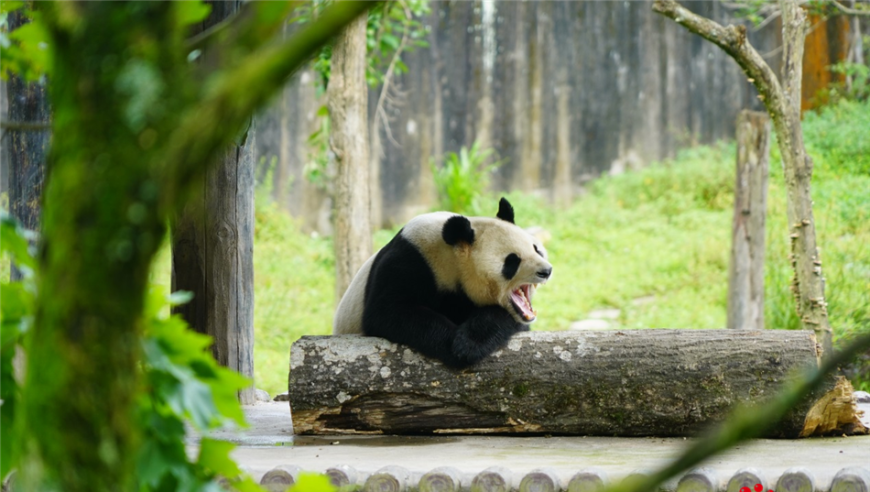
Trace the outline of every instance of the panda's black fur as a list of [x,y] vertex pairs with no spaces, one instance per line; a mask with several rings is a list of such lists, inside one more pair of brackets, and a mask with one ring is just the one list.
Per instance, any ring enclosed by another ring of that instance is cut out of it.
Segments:
[[[404,228],[363,267],[354,282],[365,280],[362,299],[361,330],[364,335],[381,337],[410,347],[426,355],[440,360],[448,366],[462,368],[473,365],[505,345],[514,333],[528,330],[528,324],[521,322],[500,304],[478,305],[459,284],[449,289],[439,285],[431,262],[427,260],[420,246],[412,243],[404,233]],[[440,232],[441,238],[448,247],[469,248],[476,246],[475,231],[469,218],[454,214],[445,221]],[[505,256],[498,273],[506,283],[517,274],[521,261],[519,254],[512,252]],[[509,234],[527,234],[513,224],[513,208],[502,198],[497,218],[510,224]],[[343,299],[336,317],[336,332],[340,333],[341,317],[360,316],[346,305],[354,301]],[[551,268],[537,245],[533,245],[539,257],[534,260],[544,266],[536,273],[542,283],[549,275]],[[352,284],[349,291],[363,286]],[[471,218],[478,221],[483,218]]]

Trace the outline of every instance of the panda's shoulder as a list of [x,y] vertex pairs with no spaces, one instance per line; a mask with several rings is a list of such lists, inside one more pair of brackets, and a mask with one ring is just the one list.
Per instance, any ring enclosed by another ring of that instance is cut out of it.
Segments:
[[426,247],[442,242],[442,232],[444,225],[449,218],[456,214],[446,212],[433,212],[416,216],[407,223],[399,233],[400,236],[414,245],[420,247]]

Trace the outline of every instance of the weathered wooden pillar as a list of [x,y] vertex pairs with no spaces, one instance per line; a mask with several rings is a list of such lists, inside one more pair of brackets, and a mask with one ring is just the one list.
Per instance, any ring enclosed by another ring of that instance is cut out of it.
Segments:
[[[194,297],[191,302],[175,308],[174,312],[180,313],[193,329],[213,337],[213,354],[219,363],[253,379],[253,173],[252,138],[227,148],[218,164],[210,168],[201,185],[201,192],[196,194],[172,226],[172,289],[193,292]],[[238,8],[238,2],[212,2],[212,11],[202,26],[203,31],[224,19]],[[253,386],[239,392],[240,403],[249,404],[255,401]],[[203,58],[208,59],[208,53],[203,53]]]
[[[8,130],[9,158],[9,204],[11,213],[26,229],[39,230],[46,157],[50,136],[49,127],[42,129],[31,125],[47,124],[50,118],[50,112],[45,81],[28,81],[18,75],[11,75],[6,86],[7,92],[9,119],[13,127]],[[12,32],[30,21],[20,9],[9,13],[9,31]],[[12,280],[20,279],[20,273],[14,266],[11,271]],[[23,125],[15,129],[14,125]]]
[[[26,228],[32,230],[39,230],[42,198],[45,177],[46,157],[51,134],[47,126],[45,129],[29,128],[10,128],[8,137],[9,205],[11,214]],[[45,81],[30,82],[18,75],[11,75],[6,85],[8,106],[8,117],[11,123],[26,126],[47,124],[50,118],[50,109],[47,94],[47,85]],[[30,22],[20,9],[9,13],[9,33]],[[23,380],[26,361],[23,351],[18,350],[13,360],[15,376],[19,381]],[[10,270],[10,280],[15,281],[21,279],[21,273],[13,263]]]
[[743,329],[760,330],[764,328],[764,273],[765,225],[769,164],[770,119],[766,113],[744,110],[739,113],[736,126],[737,162],[732,238],[731,259],[729,267],[729,279],[727,327],[731,329]]
[[362,16],[352,22],[335,39],[332,50],[331,74],[327,89],[328,108],[331,121],[329,144],[337,163],[337,175],[335,181],[334,209],[335,225],[334,241],[336,264],[336,302],[340,300],[358,270],[372,254],[370,215],[370,187],[368,149],[369,142],[367,109],[368,93],[365,77],[366,63],[366,19]]

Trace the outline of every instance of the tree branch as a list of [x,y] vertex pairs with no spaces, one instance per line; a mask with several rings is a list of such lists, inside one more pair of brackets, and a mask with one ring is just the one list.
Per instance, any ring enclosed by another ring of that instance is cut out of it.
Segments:
[[384,108],[386,97],[390,89],[390,85],[397,61],[399,60],[404,49],[409,35],[408,30],[408,25],[412,15],[409,8],[403,3],[402,4],[405,16],[403,35],[400,43],[393,55],[384,76],[383,85],[377,103],[371,132],[379,132],[378,126],[382,120],[388,137],[394,145],[398,147],[399,145],[393,137]]
[[251,115],[264,106],[276,92],[283,87],[287,79],[321,47],[359,15],[379,3],[370,1],[341,1],[328,8],[316,19],[287,41],[266,47],[248,56],[241,64],[224,74],[212,89],[204,96],[204,100],[186,114],[168,142],[164,162],[170,164],[159,171],[167,174],[165,182],[173,188],[164,190],[160,206],[163,217],[173,213],[182,205],[192,183],[205,171],[216,154],[244,130]]
[[870,17],[870,9],[866,10],[862,9],[849,8],[844,5],[837,0],[830,0],[830,2],[842,15],[857,16]]
[[812,162],[804,147],[801,123],[801,79],[805,37],[807,32],[805,10],[798,4],[800,0],[780,0],[783,30],[782,84],[770,68],[746,40],[746,29],[741,26],[723,26],[689,11],[673,0],[655,0],[653,10],[674,20],[688,29],[720,47],[738,63],[759,92],[774,125],[781,154],[787,191],[787,209],[793,258],[791,262],[795,273],[792,288],[803,328],[815,331],[823,354],[829,354],[831,345],[831,330],[824,297],[824,285],[820,264],[820,253],[817,247],[810,189]]
[[[188,39],[184,47],[190,51],[208,48],[214,51],[225,53],[232,51],[245,55],[261,47],[268,41],[273,38],[282,27],[292,11],[300,5],[302,1],[286,1],[280,2],[271,1],[267,2],[244,2],[238,10],[228,17],[204,31]],[[216,68],[225,68],[239,57],[223,56],[214,57],[222,61],[224,65]]]
[[759,93],[759,97],[765,105],[774,120],[780,115],[784,114],[785,106],[783,98],[783,92],[778,79],[773,71],[758,52],[750,45],[746,38],[746,27],[731,25],[726,27],[691,12],[674,0],[655,0],[652,7],[653,11],[670,18],[690,31],[704,38],[718,46],[735,60],[749,77],[749,81],[755,86]]

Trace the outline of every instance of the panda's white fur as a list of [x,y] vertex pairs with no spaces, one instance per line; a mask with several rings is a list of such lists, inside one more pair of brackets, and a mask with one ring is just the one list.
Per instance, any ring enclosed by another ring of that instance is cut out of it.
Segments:
[[504,344],[514,332],[525,330],[535,317],[531,302],[536,286],[548,280],[552,269],[542,244],[534,237],[513,223],[513,208],[502,198],[498,218],[464,217],[446,212],[437,212],[418,216],[411,220],[392,241],[362,266],[339,304],[334,321],[334,334],[361,334],[384,337],[405,344],[458,368],[472,364]]

